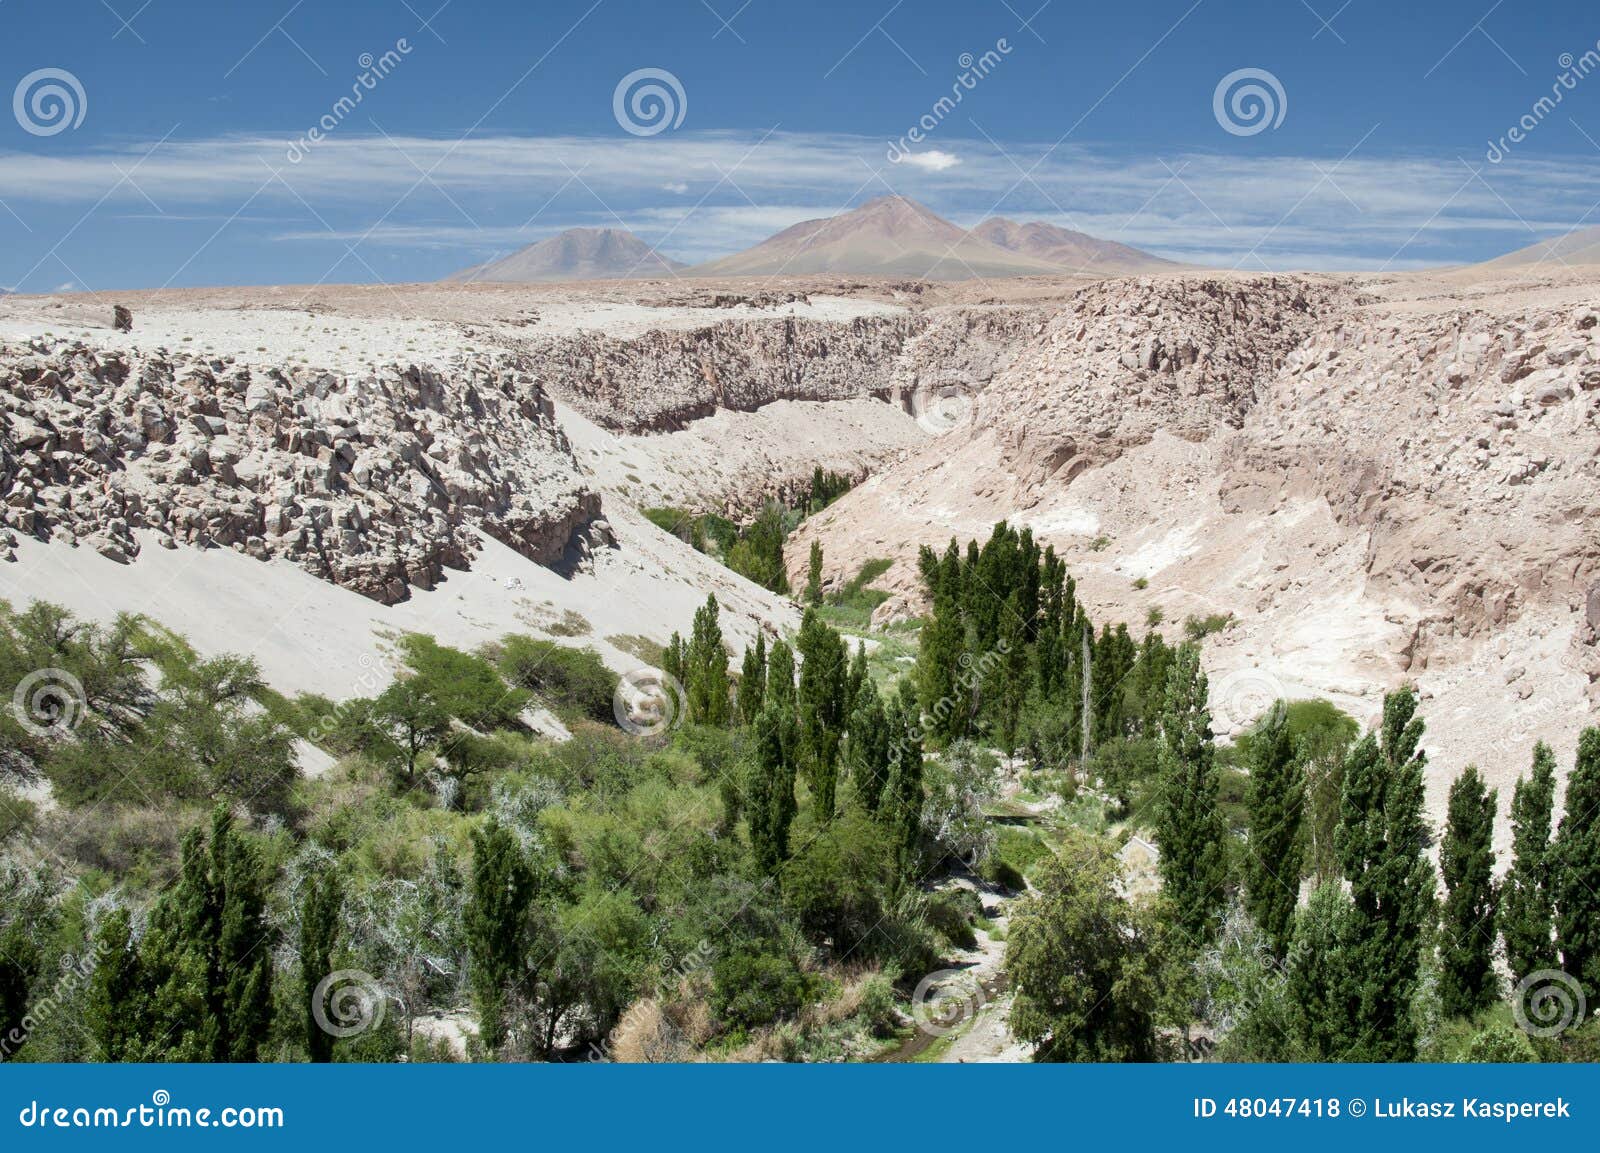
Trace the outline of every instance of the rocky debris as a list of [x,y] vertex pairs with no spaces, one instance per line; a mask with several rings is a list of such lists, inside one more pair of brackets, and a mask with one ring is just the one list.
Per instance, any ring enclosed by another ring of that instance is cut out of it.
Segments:
[[691,330],[653,330],[630,340],[596,332],[528,341],[523,350],[538,380],[603,427],[630,433],[679,429],[720,409],[751,411],[778,400],[830,401],[870,397],[894,399],[912,411],[914,394],[950,380],[981,388],[1040,330],[1045,312],[1035,307],[1005,307],[863,317],[838,322],[792,317],[727,321]]
[[[1503,625],[1528,604],[1543,601],[1581,605],[1600,564],[1600,399],[1584,392],[1581,381],[1600,366],[1600,333],[1584,322],[1589,310],[1547,309],[1494,313],[1478,309],[1449,309],[1422,316],[1360,311],[1320,330],[1292,353],[1241,437],[1233,442],[1220,492],[1225,506],[1266,507],[1288,495],[1309,493],[1326,498],[1337,519],[1369,534],[1367,569],[1375,587],[1427,607],[1416,659],[1425,668],[1431,645],[1449,637],[1474,636]],[[1587,662],[1600,674],[1600,650],[1592,650]]]
[[1102,465],[1162,431],[1200,442],[1219,432],[1239,428],[1287,357],[1316,327],[1356,302],[1345,284],[1304,277],[1217,278],[1196,276],[1104,281],[1086,288],[1070,299],[1036,340],[983,396],[980,424],[992,428],[1024,486],[1071,480],[1085,468]]
[[131,310],[121,305],[115,305],[113,309],[113,326],[116,331],[123,332],[131,332],[133,323]]
[[507,357],[468,359],[452,370],[390,366],[363,378],[305,369],[270,369],[163,350],[112,353],[81,344],[38,340],[22,345],[0,343],[0,522],[15,532],[87,546],[124,564],[141,550],[136,530],[152,530],[161,546],[229,547],[261,559],[280,557],[384,604],[405,600],[411,587],[433,588],[447,568],[467,568],[480,530],[539,563],[579,559],[587,548],[610,542],[597,495],[583,482],[546,393]]

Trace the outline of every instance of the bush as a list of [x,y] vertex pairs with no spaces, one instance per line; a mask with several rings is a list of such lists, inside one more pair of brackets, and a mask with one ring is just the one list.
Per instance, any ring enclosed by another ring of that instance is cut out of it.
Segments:
[[981,864],[980,873],[985,880],[1009,892],[1020,892],[1026,889],[1026,881],[1023,875],[1017,868],[998,856],[991,856]]
[[930,898],[927,905],[927,919],[930,926],[954,946],[964,949],[973,949],[977,943],[973,921],[982,914],[981,898],[970,889],[956,888],[939,891]]
[[748,1028],[767,1025],[797,1012],[805,996],[805,978],[790,956],[743,948],[719,958],[713,966],[712,1007],[721,1020],[733,1027]]
[[861,985],[858,1015],[873,1036],[881,1038],[892,1035],[898,1021],[892,974],[888,972],[877,972],[867,977]]
[[612,718],[618,678],[591,648],[568,648],[554,642],[512,634],[501,641],[495,655],[499,670],[511,684],[534,693],[556,713],[563,716],[577,715],[603,722]]

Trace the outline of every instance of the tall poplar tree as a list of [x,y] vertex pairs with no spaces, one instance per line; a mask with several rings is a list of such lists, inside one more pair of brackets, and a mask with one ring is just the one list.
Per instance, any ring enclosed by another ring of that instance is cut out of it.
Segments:
[[1508,966],[1515,981],[1519,982],[1533,972],[1560,968],[1554,938],[1554,910],[1551,841],[1556,786],[1554,753],[1542,740],[1534,748],[1530,776],[1517,780],[1511,806],[1513,861],[1504,879],[1500,911],[1500,924]]
[[1170,671],[1162,715],[1158,760],[1162,794],[1156,825],[1160,853],[1159,866],[1164,895],[1169,899],[1177,925],[1196,946],[1212,937],[1224,901],[1226,828],[1218,803],[1218,784],[1207,700],[1207,680],[1200,668],[1198,646],[1191,643],[1180,647]]
[[1332,1055],[1355,1061],[1407,1061],[1416,1058],[1416,1027],[1410,1011],[1420,969],[1422,936],[1431,911],[1434,878],[1425,854],[1429,836],[1423,820],[1423,770],[1426,759],[1419,747],[1425,725],[1418,716],[1415,692],[1407,687],[1386,696],[1380,736],[1367,735],[1347,756],[1337,847],[1351,898],[1350,935],[1345,947],[1350,971],[1359,983],[1353,1045],[1347,1053]]
[[1493,969],[1497,894],[1493,876],[1494,860],[1492,842],[1497,793],[1486,786],[1476,766],[1469,766],[1454,782],[1449,793],[1447,826],[1439,860],[1446,893],[1442,909],[1439,992],[1444,1013],[1452,1017],[1470,1017],[1496,1001],[1499,983]]
[[1565,810],[1555,841],[1554,866],[1557,940],[1561,951],[1562,969],[1581,983],[1590,1005],[1600,1004],[1600,727],[1590,727],[1580,734],[1575,765],[1566,785]]
[[1290,735],[1286,707],[1282,701],[1275,703],[1250,739],[1249,840],[1245,864],[1246,908],[1266,936],[1275,957],[1282,960],[1289,949],[1299,891],[1304,844],[1301,834],[1304,794],[1304,772]]

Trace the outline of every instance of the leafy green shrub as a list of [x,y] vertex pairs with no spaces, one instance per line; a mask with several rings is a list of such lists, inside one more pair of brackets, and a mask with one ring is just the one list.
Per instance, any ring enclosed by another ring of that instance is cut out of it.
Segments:
[[897,1023],[896,1003],[894,989],[893,970],[872,973],[861,985],[858,1015],[873,1036],[881,1038],[891,1036]]
[[1020,892],[1026,889],[1026,880],[1020,871],[1001,857],[991,856],[980,865],[980,875],[987,881],[1009,892]]
[[566,647],[554,642],[521,635],[508,635],[495,647],[494,656],[501,672],[511,684],[534,693],[554,711],[563,716],[580,715],[596,721],[606,721],[613,717],[613,700],[619,679],[592,649]]
[[930,926],[954,946],[965,949],[976,948],[977,940],[973,923],[982,912],[981,898],[969,889],[958,888],[938,891],[927,902],[927,919]]
[[805,996],[805,978],[792,959],[785,955],[743,948],[718,958],[713,967],[712,1008],[720,1020],[734,1027],[749,1028],[766,1025],[797,1012]]
[[1209,614],[1205,616],[1190,615],[1185,619],[1184,628],[1186,639],[1198,641],[1232,626],[1234,620],[1232,612]]

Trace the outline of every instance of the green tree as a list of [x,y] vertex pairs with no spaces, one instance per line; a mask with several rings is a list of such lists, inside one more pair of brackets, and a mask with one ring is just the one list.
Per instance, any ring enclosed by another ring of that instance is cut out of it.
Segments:
[[1077,838],[1068,841],[1057,856],[1047,858],[1034,877],[1036,891],[1023,899],[1010,924],[1004,968],[1015,996],[1009,1022],[1016,1036],[1035,1045],[1035,1061],[1146,1062],[1157,1058],[1156,1024],[1150,1009],[1157,997],[1148,969],[1147,931],[1119,890],[1120,874],[1116,858],[1105,844]]
[[469,977],[479,1017],[479,1035],[488,1052],[499,1050],[507,1038],[506,1011],[510,995],[525,981],[529,936],[529,912],[538,888],[535,876],[514,833],[491,819],[484,827],[472,831],[473,857],[468,899],[462,914],[469,961]]
[[1278,701],[1259,725],[1249,744],[1250,787],[1248,796],[1249,840],[1245,863],[1246,907],[1266,937],[1274,958],[1286,957],[1293,931],[1294,916],[1299,894],[1303,845],[1301,825],[1304,802],[1304,775],[1289,732],[1287,707]]
[[1511,805],[1513,861],[1504,879],[1501,898],[1500,923],[1508,966],[1514,980],[1519,982],[1533,972],[1560,968],[1553,937],[1554,913],[1551,842],[1556,786],[1554,753],[1542,740],[1535,746],[1530,775],[1517,781]]
[[758,633],[755,644],[746,648],[742,664],[738,693],[738,702],[741,720],[746,724],[752,724],[760,712],[764,701],[767,672],[767,658],[765,633]]
[[769,653],[765,697],[776,702],[779,707],[792,710],[796,706],[795,687],[795,667],[793,651],[786,642],[780,640],[774,642]]
[[1440,866],[1446,892],[1442,908],[1439,990],[1443,1011],[1449,1017],[1469,1017],[1496,1002],[1499,982],[1493,970],[1497,893],[1493,877],[1494,857],[1492,842],[1497,793],[1487,788],[1476,766],[1470,766],[1456,779],[1449,793],[1447,827],[1441,847]]
[[879,808],[879,816],[887,825],[900,877],[907,881],[915,880],[919,868],[922,828],[924,753],[920,728],[918,723],[914,691],[908,681],[902,681],[899,694],[888,710],[889,752],[889,769]]
[[891,733],[888,717],[877,689],[868,679],[858,692],[848,731],[847,760],[855,791],[863,809],[870,814],[878,813],[890,772]]
[[728,724],[731,709],[727,654],[719,621],[719,608],[714,595],[709,595],[705,604],[695,614],[692,633],[686,655],[686,688],[689,721],[698,724],[722,726]]
[[1361,1002],[1360,975],[1352,969],[1350,949],[1353,913],[1350,902],[1337,881],[1329,881],[1312,891],[1307,907],[1298,914],[1289,958],[1285,967],[1288,974],[1288,999],[1294,1010],[1299,1059],[1311,1061],[1344,1060],[1357,1036],[1357,1021]]
[[752,852],[758,867],[769,876],[775,874],[789,855],[789,830],[796,812],[794,788],[795,774],[791,752],[794,742],[788,731],[794,725],[792,715],[770,696],[757,720],[747,776],[746,811]]
[[300,955],[302,986],[305,998],[305,1042],[312,1063],[326,1063],[332,1060],[335,1037],[320,1026],[316,1018],[317,999],[316,992],[319,983],[334,970],[333,955],[337,940],[342,902],[342,893],[337,873],[332,868],[312,872],[307,878],[300,911]]
[[1227,830],[1218,803],[1218,785],[1207,700],[1207,680],[1200,668],[1198,646],[1190,642],[1180,647],[1170,672],[1162,715],[1158,760],[1162,794],[1156,821],[1163,892],[1170,902],[1178,925],[1196,945],[1211,938],[1225,898]]
[[1423,818],[1425,756],[1419,747],[1424,728],[1414,691],[1407,687],[1386,696],[1380,736],[1369,735],[1355,745],[1347,758],[1337,843],[1352,902],[1350,938],[1345,947],[1359,984],[1354,1043],[1341,1058],[1360,1061],[1408,1061],[1416,1056],[1416,1027],[1411,1010],[1421,961],[1422,936],[1431,912],[1434,877],[1425,853],[1429,836]]
[[835,813],[838,749],[848,716],[848,651],[841,636],[822,622],[813,610],[807,609],[796,641],[801,659],[797,693],[800,754],[811,785],[816,819],[821,825],[831,821]]
[[1568,779],[1564,814],[1554,841],[1556,928],[1563,970],[1581,983],[1590,1004],[1600,1003],[1600,727],[1590,727],[1580,734],[1575,766]]
[[370,740],[365,742],[368,751],[381,758],[389,767],[398,787],[409,788],[415,783],[418,761],[423,753],[437,746],[450,731],[450,717],[427,684],[415,676],[402,676],[389,685],[376,699],[372,713],[373,732]]
[[813,605],[820,604],[822,600],[823,551],[820,541],[814,539],[811,543],[808,561],[808,572],[804,598],[806,603]]

